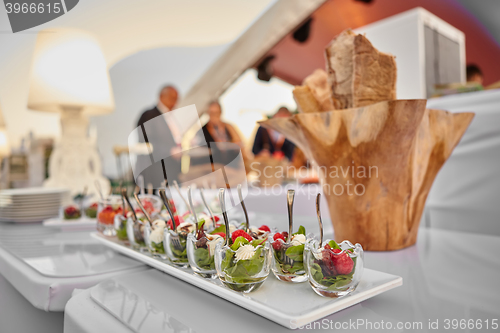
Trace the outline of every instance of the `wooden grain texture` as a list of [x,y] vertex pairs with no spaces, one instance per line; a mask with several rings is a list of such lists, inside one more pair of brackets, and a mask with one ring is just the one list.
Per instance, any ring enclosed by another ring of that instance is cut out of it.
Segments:
[[363,107],[326,112],[300,113],[289,118],[273,119],[261,122],[262,126],[279,131],[303,150],[307,157],[312,160],[320,167],[323,191],[328,203],[336,241],[349,240],[354,243],[359,243],[367,250],[380,251],[400,249],[415,244],[419,225],[426,199],[436,175],[462,137],[473,118],[473,113],[450,113],[446,111],[425,109],[426,100],[396,100],[376,103]]

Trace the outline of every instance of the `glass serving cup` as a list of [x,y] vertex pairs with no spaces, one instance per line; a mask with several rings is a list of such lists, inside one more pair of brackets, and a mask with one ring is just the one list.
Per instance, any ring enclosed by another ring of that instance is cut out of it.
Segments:
[[165,260],[167,257],[165,252],[164,241],[164,232],[165,228],[155,225],[155,222],[153,222],[153,226],[151,228],[149,225],[145,226],[144,233],[146,243],[150,253],[155,257],[158,257]]
[[102,233],[106,236],[116,236],[115,223],[114,219],[116,214],[123,214],[121,203],[121,196],[117,195],[112,195],[99,201],[98,205],[97,220],[97,230]]
[[124,242],[128,241],[127,230],[127,218],[122,214],[116,214],[114,218],[114,226],[116,235],[119,240]]
[[199,275],[206,278],[211,278],[216,277],[215,260],[215,250],[216,244],[224,242],[224,238],[220,237],[212,241],[211,241],[205,236],[197,240],[196,234],[192,233],[188,235],[187,242],[187,254],[189,263],[194,272]]
[[181,267],[188,267],[189,263],[187,255],[187,250],[186,246],[188,233],[186,232],[175,232],[171,229],[165,228],[164,231],[164,239],[163,243],[165,252],[169,260],[175,265]]
[[[141,202],[141,203],[149,215],[151,216],[155,213],[160,213],[162,209],[163,205],[161,198],[155,195],[151,194],[139,194],[138,197]],[[133,205],[136,212],[139,207],[138,207],[136,203],[132,199],[132,205]]]
[[[274,233],[268,237],[272,243],[272,248],[271,248],[273,260],[272,259],[271,269],[276,278],[279,280],[287,282],[299,283],[307,281],[308,277],[304,263],[304,255],[305,244],[297,245],[292,245],[279,238],[274,242]],[[308,237],[309,241],[311,238],[309,235]]]
[[[364,265],[364,254],[362,246],[359,244],[354,245],[348,241],[344,241],[338,245],[342,252],[336,253],[330,249],[320,248],[318,240],[311,240],[305,244],[304,263],[308,273],[308,277],[310,284],[315,292],[321,296],[330,297],[341,297],[347,295],[355,290],[361,279]],[[323,243],[323,246],[329,243],[329,239]]]
[[59,216],[62,219],[67,221],[76,220],[80,219],[82,217],[81,206],[75,203],[71,203],[60,207]]
[[230,289],[246,293],[259,289],[269,275],[270,270],[271,254],[269,242],[267,241],[262,245],[255,247],[255,252],[253,258],[246,260],[235,260],[236,251],[234,251],[228,246],[218,243],[215,250],[215,265],[219,279],[224,285]]
[[142,221],[134,222],[131,216],[127,220],[126,229],[127,233],[127,237],[132,248],[142,251],[147,250],[147,249],[144,237],[144,233],[143,233],[145,225]]
[[98,202],[89,202],[85,207],[84,212],[86,217],[91,219],[95,219],[97,217],[98,207]]

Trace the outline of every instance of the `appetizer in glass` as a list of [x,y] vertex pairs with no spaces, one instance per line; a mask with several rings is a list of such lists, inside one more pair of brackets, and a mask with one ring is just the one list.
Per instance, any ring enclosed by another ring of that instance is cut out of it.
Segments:
[[304,227],[300,226],[297,232],[293,233],[293,212],[294,190],[288,190],[287,195],[287,200],[289,224],[289,232],[276,233],[272,236],[273,260],[271,268],[276,278],[282,281],[299,283],[307,281],[307,275],[304,267],[303,256],[306,239],[306,231]]
[[[198,230],[195,234],[189,234],[187,241],[187,252],[189,264],[195,273],[203,277],[209,278],[216,277],[215,262],[214,256],[216,245],[225,241],[226,234],[221,230],[225,230],[225,226],[221,226],[217,229],[213,223],[216,219],[206,201],[202,189],[199,190],[204,204],[210,215],[211,216],[204,215],[200,217],[200,220]],[[207,221],[213,222],[209,227],[210,231],[205,231]]]
[[[215,265],[219,279],[225,286],[233,290],[247,293],[256,290],[261,287],[269,274],[271,255],[268,239],[255,239],[243,230],[237,230],[231,234],[225,206],[225,193],[224,189],[220,189],[219,198],[222,212],[226,227],[226,240],[224,244],[218,243],[215,250]],[[245,207],[241,199],[242,207]],[[239,192],[241,191],[239,186]]]
[[112,236],[116,235],[115,226],[114,227],[115,221],[115,215],[120,214],[124,214],[121,205],[121,197],[117,195],[112,195],[108,197],[100,200],[98,205],[97,222],[97,230],[107,236]]
[[167,228],[164,229],[163,240],[163,244],[165,253],[168,258],[174,265],[182,267],[188,267],[189,265],[187,255],[186,243],[188,234],[189,234],[195,230],[196,226],[195,224],[187,221],[183,221],[180,217],[174,215],[171,209],[168,208],[168,199],[164,190],[163,189],[159,191],[162,199],[168,210],[171,219],[167,223]]
[[316,204],[320,229],[320,241],[314,240],[307,242],[304,258],[304,262],[308,273],[308,277],[310,284],[315,292],[321,296],[330,297],[339,297],[347,295],[355,290],[361,279],[364,264],[363,249],[360,244],[354,245],[348,241],[344,241],[338,245],[334,240],[328,240],[323,243],[323,228],[319,206],[320,193],[317,195]]

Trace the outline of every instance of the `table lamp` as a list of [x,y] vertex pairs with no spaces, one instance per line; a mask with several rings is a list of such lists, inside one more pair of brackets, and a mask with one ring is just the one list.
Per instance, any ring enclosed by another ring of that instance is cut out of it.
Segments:
[[97,40],[87,33],[79,30],[70,29],[52,30],[40,31],[37,37],[31,70],[28,103],[28,108],[32,110],[50,112],[56,112],[61,114],[61,122],[62,136],[56,143],[49,161],[49,178],[45,181],[44,186],[69,188],[73,195],[82,192],[86,186],[89,192],[96,192],[95,181],[99,182],[104,193],[108,194],[110,187],[110,181],[102,176],[102,171],[100,158],[96,148],[95,138],[91,139],[88,135],[88,116],[105,114],[114,111],[114,103],[106,61]]
[[7,178],[8,174],[7,165],[7,158],[10,154],[10,148],[7,136],[6,128],[5,123],[3,117],[1,107],[0,110],[0,189],[8,187],[8,183]]

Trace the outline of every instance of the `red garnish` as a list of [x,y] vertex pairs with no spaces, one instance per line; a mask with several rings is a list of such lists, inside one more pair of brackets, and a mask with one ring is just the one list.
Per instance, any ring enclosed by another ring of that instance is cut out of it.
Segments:
[[[177,226],[185,221],[184,220],[183,218],[177,215],[175,216],[174,217],[174,221],[176,226]],[[168,228],[172,230],[174,229],[171,218],[167,223]]]
[[236,230],[236,231],[232,233],[231,238],[233,242],[233,244],[238,237],[243,237],[249,241],[250,242],[254,239],[247,233],[243,230]]
[[225,232],[218,232],[213,234],[214,235],[218,235],[224,238],[225,240],[226,236]]
[[266,225],[262,225],[262,226],[258,228],[258,229],[262,231],[269,232],[271,231],[269,227]]
[[281,249],[282,243],[277,239],[281,239],[284,243],[286,241],[285,238],[282,233],[276,233],[273,238],[274,242],[272,244],[273,248],[277,251],[278,251]]

